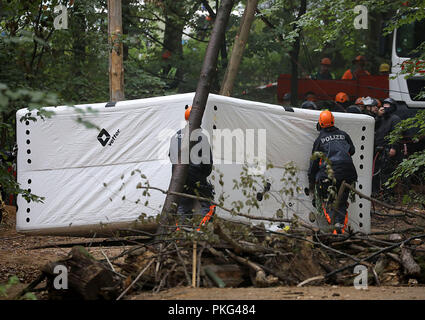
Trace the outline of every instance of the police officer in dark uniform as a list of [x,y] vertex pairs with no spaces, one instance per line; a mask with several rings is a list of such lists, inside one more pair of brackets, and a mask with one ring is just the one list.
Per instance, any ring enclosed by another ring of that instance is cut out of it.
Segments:
[[[174,172],[175,165],[179,163],[185,163],[189,164],[187,176],[184,187],[184,193],[212,199],[214,195],[214,190],[212,185],[207,181],[207,177],[211,174],[213,162],[211,148],[206,135],[199,129],[192,133],[192,136],[197,137],[195,147],[198,152],[191,152],[189,157],[189,142],[187,141],[187,148],[182,148],[183,143],[184,132],[189,130],[188,122],[186,127],[178,131],[171,139],[169,155],[172,165],[172,169]],[[184,197],[180,197],[177,212],[177,214],[182,221],[193,218],[195,204],[195,199]],[[211,206],[209,201],[199,201],[201,207],[200,214],[205,217],[208,214],[213,215],[215,206]],[[188,121],[191,109],[190,105],[185,112],[185,119]]]
[[[335,184],[330,180],[327,173],[326,162],[322,159],[311,160],[308,175],[310,190],[313,193],[315,183],[319,191],[319,194],[322,199],[329,199],[329,192],[328,188],[333,185],[336,189],[337,194],[343,181],[349,184],[357,181],[357,173],[351,157],[355,152],[355,148],[349,135],[343,131],[334,126],[334,116],[330,111],[326,110],[321,112],[317,128],[320,132],[318,137],[314,143],[312,153],[317,152],[322,152],[326,158],[330,160],[332,168],[334,172]],[[335,233],[344,233],[346,229],[348,221],[347,209],[348,205],[349,190],[346,187],[337,207],[330,206],[327,208],[323,207],[324,213],[329,224],[334,220]],[[315,205],[321,205],[316,203]]]

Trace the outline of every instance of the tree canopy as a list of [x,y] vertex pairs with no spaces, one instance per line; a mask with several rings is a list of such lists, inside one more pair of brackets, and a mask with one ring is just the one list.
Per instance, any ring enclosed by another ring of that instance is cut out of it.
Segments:
[[[109,52],[107,26],[107,0],[38,0],[34,1],[16,0],[1,0],[0,5],[0,70],[1,150],[11,150],[15,141],[14,125],[15,113],[19,108],[30,107],[39,110],[42,106],[104,102],[109,100],[108,79],[108,56]],[[391,50],[383,45],[389,41],[389,35],[394,29],[425,18],[425,0],[409,1],[407,7],[403,1],[379,0],[366,0],[361,3],[368,11],[368,29],[356,29],[353,22],[358,14],[353,10],[359,3],[353,0],[307,0],[306,13],[299,15],[303,0],[264,0],[259,2],[255,18],[234,87],[233,96],[277,103],[275,92],[255,90],[258,86],[277,81],[279,74],[290,73],[293,60],[291,53],[298,36],[300,41],[300,51],[296,62],[299,76],[306,76],[317,70],[321,57],[332,58],[334,74],[341,75],[356,55],[361,54],[368,56],[370,71],[376,73],[381,62],[389,63]],[[124,57],[124,82],[126,99],[132,99],[195,91],[204,56],[220,1],[192,0],[122,0]],[[223,78],[246,1],[237,1],[232,12],[221,49],[212,91],[217,93]],[[55,21],[60,14],[54,9],[61,4],[66,10],[67,28],[60,29],[55,26]],[[5,186],[10,185],[5,174],[0,183]]]

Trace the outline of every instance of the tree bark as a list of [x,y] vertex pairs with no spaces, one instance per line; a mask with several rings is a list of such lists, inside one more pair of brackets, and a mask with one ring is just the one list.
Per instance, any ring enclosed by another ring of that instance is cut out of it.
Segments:
[[[296,38],[293,48],[290,54],[291,58],[291,103],[293,106],[297,106],[298,102],[298,60],[300,49],[300,38],[301,28],[299,28],[298,35]],[[301,4],[298,16],[296,20],[297,22],[306,12],[307,0],[301,0]],[[298,27],[295,23],[294,30]]]
[[255,16],[255,12],[258,4],[258,0],[248,0],[242,19],[240,27],[235,39],[233,48],[229,63],[226,70],[220,92],[221,95],[230,96],[232,93],[234,84],[239,67],[248,38],[251,26]]
[[[183,141],[187,139],[194,130],[200,128],[213,77],[216,70],[218,55],[233,4],[234,0],[223,0],[215,21],[210,40],[206,52],[194,99],[193,98],[192,108],[189,120],[189,132],[186,132]],[[172,218],[177,209],[178,197],[172,194],[167,194],[161,214],[158,233],[163,234],[167,224],[172,223]],[[173,172],[168,190],[175,192],[182,192],[187,175],[188,168],[188,164],[176,164]]]
[[121,0],[108,0],[108,40],[110,48],[109,61],[109,77],[110,97],[110,101],[115,101],[113,102],[124,100],[124,78],[123,55],[123,45],[121,40],[122,32],[122,5]]
[[401,250],[400,259],[401,257],[401,262],[404,268],[404,273],[409,276],[418,276],[420,273],[421,269],[419,265],[417,264],[412,255],[410,250],[402,246]]
[[[108,299],[115,299],[119,292],[121,281],[114,276],[113,272],[94,259],[82,246],[77,246],[72,248],[70,257],[64,260],[49,263],[42,268],[43,274],[47,276],[47,284],[50,298],[57,299],[82,299],[87,300]],[[62,265],[66,267],[68,271],[67,277],[68,279],[68,289],[54,289],[54,280],[57,275],[54,268],[58,265]]]

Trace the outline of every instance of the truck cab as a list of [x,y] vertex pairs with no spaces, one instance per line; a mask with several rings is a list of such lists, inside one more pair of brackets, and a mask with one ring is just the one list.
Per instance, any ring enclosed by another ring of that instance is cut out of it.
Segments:
[[402,73],[409,63],[411,59],[419,56],[420,52],[413,51],[425,40],[425,19],[423,20],[414,22],[410,24],[406,24],[397,29],[395,29],[393,35],[391,60],[392,64],[391,72],[389,80],[390,97],[397,101],[401,105],[405,105],[409,108],[425,108],[425,96],[419,96],[419,94],[425,87],[425,61],[415,63],[415,74],[406,79],[406,74]]

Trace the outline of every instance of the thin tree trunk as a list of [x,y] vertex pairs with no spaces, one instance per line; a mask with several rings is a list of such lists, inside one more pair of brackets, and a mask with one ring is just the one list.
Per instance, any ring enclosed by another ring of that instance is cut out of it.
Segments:
[[[205,55],[203,64],[194,99],[193,98],[192,109],[189,120],[189,132],[186,132],[183,141],[188,140],[187,134],[191,134],[195,129],[200,128],[206,104],[210,90],[212,79],[216,70],[218,55],[233,4],[235,0],[223,0],[220,8],[218,11],[208,47]],[[160,221],[159,234],[163,234],[167,225],[173,223],[172,218],[177,208],[178,197],[168,193],[161,213]],[[188,164],[176,164],[173,172],[168,190],[175,192],[182,192],[186,178],[188,169]]]
[[119,101],[124,100],[124,78],[123,55],[123,45],[120,38],[122,35],[122,5],[121,0],[108,0],[108,39],[110,47],[109,62],[109,73],[110,101]]
[[241,24],[237,35],[236,36],[231,56],[230,61],[226,70],[222,85],[220,92],[221,95],[230,96],[233,90],[234,83],[248,38],[251,26],[255,16],[255,12],[258,4],[258,0],[248,0],[243,16]]
[[[290,54],[291,58],[291,66],[292,64],[291,71],[291,103],[293,106],[297,106],[298,102],[298,60],[300,49],[300,38],[301,28],[299,28],[298,36],[296,38],[293,49]],[[300,9],[298,16],[296,20],[297,22],[306,12],[307,0],[301,0],[301,4]],[[298,27],[294,24],[294,30]]]

